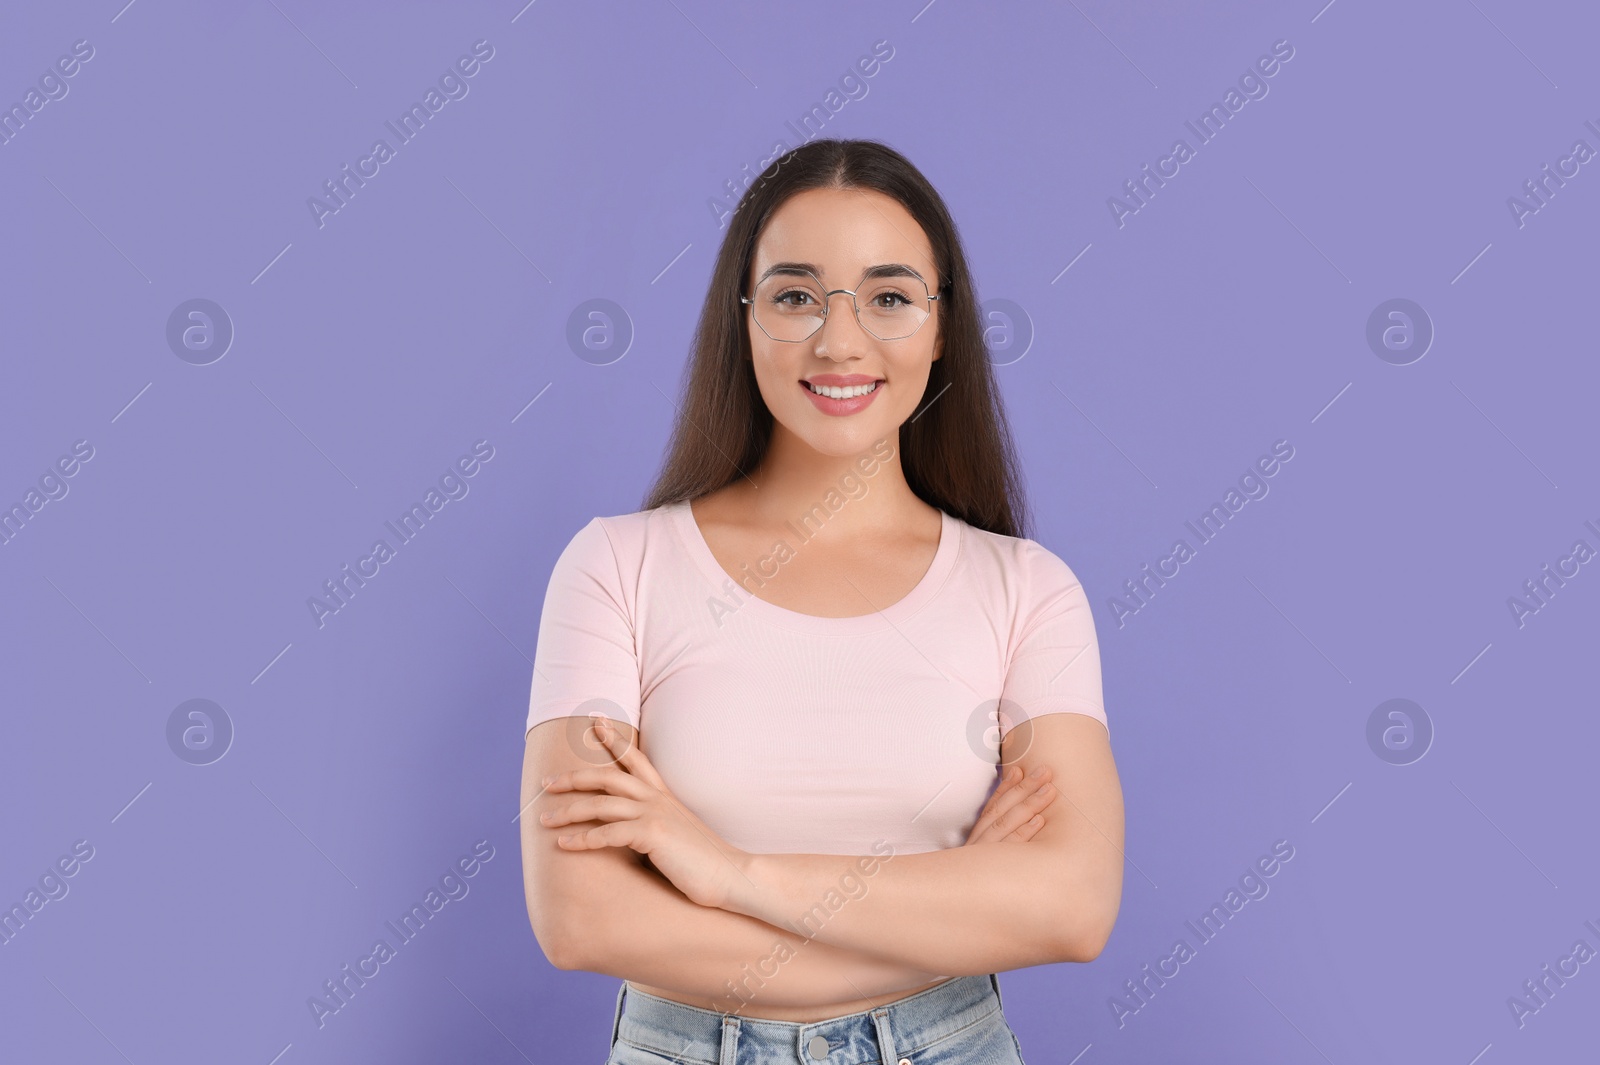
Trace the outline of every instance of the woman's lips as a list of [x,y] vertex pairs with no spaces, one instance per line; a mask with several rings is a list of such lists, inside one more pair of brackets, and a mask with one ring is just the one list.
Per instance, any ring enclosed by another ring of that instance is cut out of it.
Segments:
[[879,380],[872,392],[844,399],[836,399],[816,393],[803,381],[798,382],[798,386],[812,403],[823,413],[834,416],[845,416],[857,413],[865,409],[871,404],[886,385],[885,381]]

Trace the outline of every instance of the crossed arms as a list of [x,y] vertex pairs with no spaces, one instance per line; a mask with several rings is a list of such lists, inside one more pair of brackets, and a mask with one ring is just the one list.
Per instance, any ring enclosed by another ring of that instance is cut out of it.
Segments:
[[[1087,715],[1062,712],[1034,717],[1007,732],[1001,758],[1027,772],[1048,765],[1057,796],[1045,812],[1045,824],[1024,842],[987,842],[876,861],[869,875],[860,858],[838,855],[752,854],[744,870],[749,886],[730,910],[696,904],[627,846],[575,851],[558,848],[555,831],[539,823],[539,814],[566,806],[573,793],[544,792],[541,778],[605,763],[579,739],[588,721],[575,717],[544,722],[528,733],[521,798],[524,878],[533,933],[554,966],[609,974],[711,1000],[725,998],[748,970],[782,960],[779,977],[765,982],[760,998],[769,1004],[807,1006],[860,998],[921,986],[941,976],[980,974],[1058,962],[1093,960],[1108,939],[1120,905],[1124,805],[1104,726]],[[851,876],[869,887],[837,909],[817,906]],[[613,722],[631,743],[638,738],[626,722]],[[593,821],[563,827],[565,833],[601,824]]]

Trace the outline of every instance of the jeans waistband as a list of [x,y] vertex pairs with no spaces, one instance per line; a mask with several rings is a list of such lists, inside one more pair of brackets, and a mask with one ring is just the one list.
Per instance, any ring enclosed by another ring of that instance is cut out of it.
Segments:
[[688,1065],[735,1065],[739,1047],[754,1045],[781,1061],[792,1055],[797,1062],[833,1065],[865,1065],[872,1062],[893,1063],[989,1017],[1002,1007],[996,975],[959,976],[934,987],[883,1006],[831,1019],[809,1022],[778,1021],[710,1011],[632,989],[624,980],[618,991],[611,1044],[620,1039]]

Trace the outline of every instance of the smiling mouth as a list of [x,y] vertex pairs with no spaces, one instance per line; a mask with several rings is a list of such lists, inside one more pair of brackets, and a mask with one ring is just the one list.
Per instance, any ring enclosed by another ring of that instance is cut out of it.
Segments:
[[883,382],[879,380],[868,384],[845,386],[817,386],[805,381],[800,382],[806,389],[814,394],[833,399],[845,399],[868,395],[874,392]]

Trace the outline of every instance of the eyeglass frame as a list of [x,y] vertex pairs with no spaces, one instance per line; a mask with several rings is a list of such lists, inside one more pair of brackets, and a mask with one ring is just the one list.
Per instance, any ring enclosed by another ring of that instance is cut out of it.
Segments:
[[[903,337],[888,339],[878,337],[860,320],[860,309],[856,297],[856,290],[842,289],[826,290],[820,279],[811,271],[804,271],[804,275],[812,277],[823,291],[821,305],[821,318],[816,328],[804,337],[793,341],[783,340],[772,336],[754,313],[754,299],[740,295],[740,303],[750,305],[752,309],[752,318],[765,335],[776,342],[791,343],[803,343],[815,336],[826,324],[831,296],[845,292],[851,296],[853,312],[860,327],[879,342],[890,343],[909,339],[915,335],[932,315],[932,310],[912,332]],[[926,297],[929,302],[939,299],[942,290],[930,294]],[[926,291],[926,283],[918,276],[918,281],[923,283]]]

